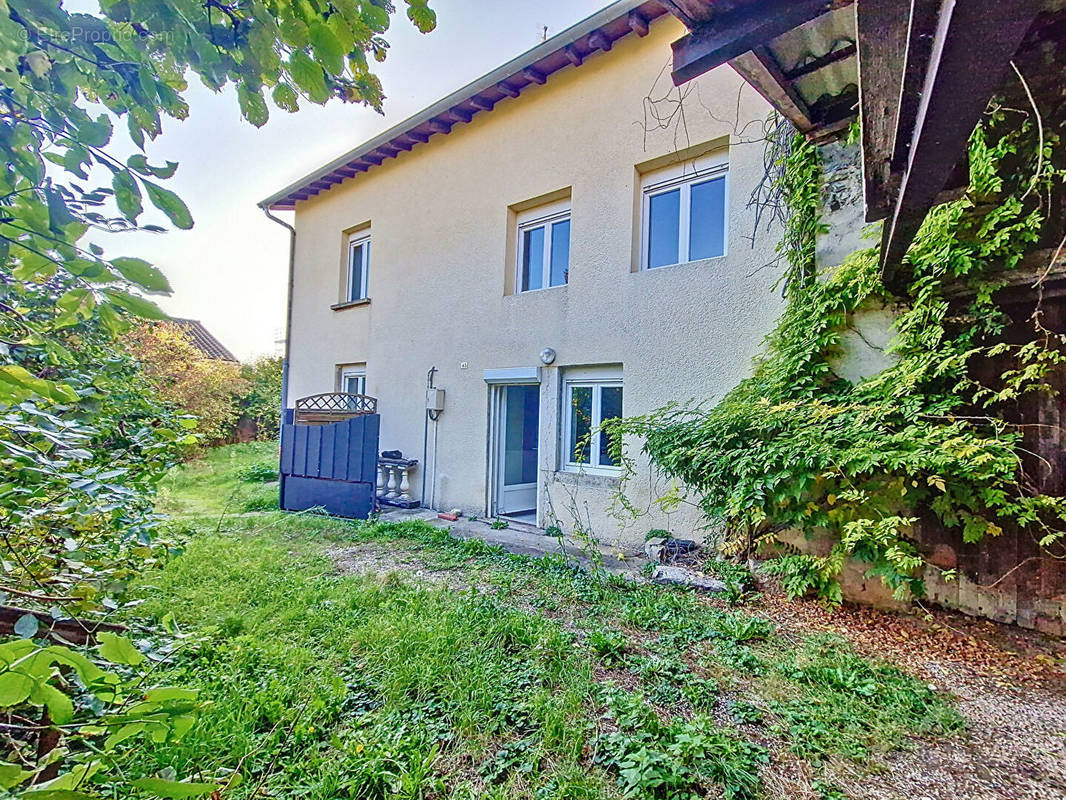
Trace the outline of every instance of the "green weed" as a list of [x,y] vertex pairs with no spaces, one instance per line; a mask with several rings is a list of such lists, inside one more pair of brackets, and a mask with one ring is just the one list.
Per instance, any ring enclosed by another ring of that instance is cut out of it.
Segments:
[[593,630],[588,635],[587,642],[592,649],[604,664],[608,667],[623,663],[626,653],[626,637],[620,631],[608,630]]
[[279,470],[277,464],[265,462],[256,462],[238,471],[237,476],[240,481],[248,483],[263,483],[277,481],[279,478]]

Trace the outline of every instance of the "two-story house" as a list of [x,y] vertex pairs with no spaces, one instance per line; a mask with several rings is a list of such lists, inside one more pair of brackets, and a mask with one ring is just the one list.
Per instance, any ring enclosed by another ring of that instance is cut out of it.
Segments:
[[[656,0],[620,0],[263,201],[265,209],[296,211],[286,396],[290,407],[301,396],[337,391],[376,396],[381,417],[381,446],[420,460],[410,491],[427,506],[590,530],[599,540],[636,543],[653,527],[691,534],[700,516],[689,506],[667,515],[653,508],[649,516],[623,524],[610,512],[621,472],[597,427],[612,416],[646,414],[672,401],[717,400],[749,372],[752,358],[781,310],[772,233],[757,229],[750,193],[764,175],[763,122],[771,107],[727,66],[711,71],[678,90],[670,82],[670,43],[686,31]],[[649,506],[669,488],[639,455],[635,474],[627,494],[637,506]],[[426,412],[427,377],[445,391],[443,411]]]

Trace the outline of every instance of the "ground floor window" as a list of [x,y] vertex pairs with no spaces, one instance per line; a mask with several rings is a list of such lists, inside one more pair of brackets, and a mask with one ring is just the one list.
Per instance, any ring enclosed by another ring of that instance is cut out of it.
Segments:
[[366,395],[366,369],[365,365],[347,365],[338,368],[338,387],[340,392],[344,394],[355,395]]
[[599,428],[604,422],[622,416],[623,392],[621,369],[598,369],[568,373],[564,379],[563,420],[563,468],[572,471],[591,471],[616,472],[619,465],[612,456],[610,436]]

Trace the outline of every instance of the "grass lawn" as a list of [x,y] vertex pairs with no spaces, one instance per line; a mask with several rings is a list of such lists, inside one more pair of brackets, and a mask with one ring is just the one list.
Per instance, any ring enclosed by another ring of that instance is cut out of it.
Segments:
[[[138,613],[159,620],[171,614],[190,641],[163,669],[166,679],[198,687],[210,702],[199,723],[178,745],[137,754],[156,770],[172,766],[182,775],[240,769],[245,779],[229,796],[338,800],[342,798],[668,798],[847,797],[838,775],[876,765],[878,754],[907,745],[916,737],[950,735],[961,723],[948,700],[895,668],[863,659],[838,638],[785,636],[767,619],[681,590],[639,585],[577,571],[560,560],[514,557],[477,541],[460,542],[426,523],[358,523],[270,511],[275,445],[253,444],[220,448],[170,476],[159,505],[189,537],[186,552],[142,582]],[[418,563],[424,574],[413,579],[380,565]],[[340,568],[347,553],[374,565],[367,573]]]

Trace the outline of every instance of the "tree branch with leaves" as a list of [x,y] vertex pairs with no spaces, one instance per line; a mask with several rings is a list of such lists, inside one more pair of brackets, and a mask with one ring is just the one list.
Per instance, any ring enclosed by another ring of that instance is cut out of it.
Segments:
[[[182,121],[191,112],[183,95],[192,77],[216,91],[233,86],[243,117],[257,127],[267,123],[271,105],[288,112],[336,99],[381,110],[384,93],[371,65],[387,55],[386,34],[395,8],[386,0],[102,0],[96,14],[70,13],[56,0],[0,0],[0,145],[6,157],[0,176],[0,536],[0,584],[29,606],[0,644],[1,789],[17,797],[89,798],[133,793],[182,798],[229,790],[236,776],[192,784],[167,776],[128,775],[119,764],[145,735],[162,744],[180,737],[194,724],[198,700],[185,689],[147,688],[143,642],[154,642],[165,656],[165,631],[138,637],[138,646],[116,633],[86,635],[86,647],[53,642],[42,619],[98,621],[125,606],[124,587],[139,572],[164,563],[171,546],[151,505],[154,487],[192,439],[184,421],[165,405],[119,342],[137,320],[166,317],[150,297],[171,291],[163,272],[137,256],[110,256],[92,240],[92,232],[163,229],[142,220],[149,204],[180,230],[193,227],[193,214],[166,184],[179,165],[149,162],[144,146],[161,134],[163,116]],[[426,0],[404,0],[407,17],[423,32],[433,29],[436,19]],[[114,137],[120,125],[139,152],[124,159],[115,154]]]

